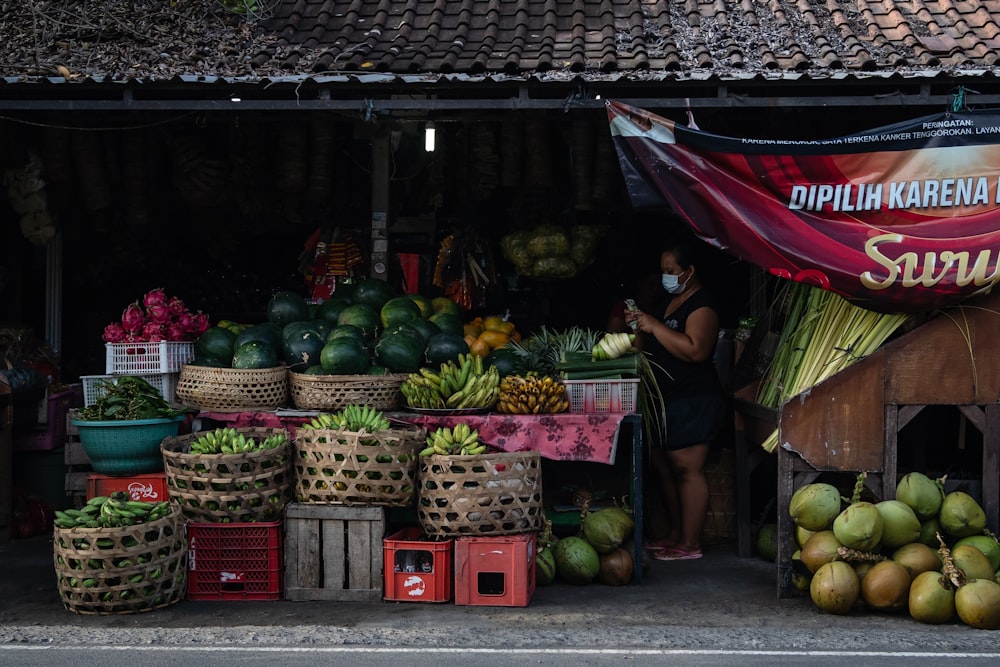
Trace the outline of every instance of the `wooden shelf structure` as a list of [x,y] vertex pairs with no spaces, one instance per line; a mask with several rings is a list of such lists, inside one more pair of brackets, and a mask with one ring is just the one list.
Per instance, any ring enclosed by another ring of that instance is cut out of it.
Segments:
[[[866,486],[879,499],[893,499],[897,480],[897,453],[899,432],[928,406],[954,406],[982,435],[982,499],[989,530],[1000,532],[1000,336],[1000,293],[981,296],[944,311],[881,347],[872,355],[785,403],[777,412],[737,401],[737,447],[744,450],[744,461],[755,453],[745,451],[763,440],[760,430],[771,415],[779,427],[778,465],[778,596],[791,589],[791,558],[794,526],[786,508],[794,490],[817,479],[824,472],[868,472]],[[740,527],[749,552],[749,521]],[[748,421],[758,432],[753,438],[748,433]],[[748,474],[749,466],[739,474]]]

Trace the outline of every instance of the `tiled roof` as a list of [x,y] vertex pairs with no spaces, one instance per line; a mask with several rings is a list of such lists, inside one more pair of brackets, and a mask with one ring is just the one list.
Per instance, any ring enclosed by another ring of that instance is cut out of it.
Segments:
[[476,73],[663,71],[681,73],[697,70],[765,72],[769,71],[838,70],[868,71],[913,68],[994,67],[998,61],[1000,6],[999,0],[744,0],[738,1],[710,0],[436,0],[421,2],[360,2],[356,0],[285,0],[265,24],[278,35],[277,47],[254,57],[255,66],[277,64],[287,71],[332,72],[350,71]]
[[[649,81],[807,77],[832,80],[887,76],[974,76],[1000,73],[1000,0],[207,0],[166,3],[161,0],[0,0],[0,39],[6,51],[0,62],[0,81],[9,84],[43,80],[120,82],[209,81],[224,78],[250,82],[345,76],[362,83],[369,74],[405,81],[474,80],[526,78],[552,82],[580,78]],[[254,3],[263,13],[248,21],[220,8],[242,2]]]

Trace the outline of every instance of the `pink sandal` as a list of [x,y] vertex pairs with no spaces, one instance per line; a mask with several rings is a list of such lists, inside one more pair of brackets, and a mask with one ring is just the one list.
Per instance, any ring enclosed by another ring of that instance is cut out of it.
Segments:
[[664,561],[689,560],[700,559],[703,555],[700,550],[691,550],[691,551],[676,547],[662,548],[653,554],[653,559]]

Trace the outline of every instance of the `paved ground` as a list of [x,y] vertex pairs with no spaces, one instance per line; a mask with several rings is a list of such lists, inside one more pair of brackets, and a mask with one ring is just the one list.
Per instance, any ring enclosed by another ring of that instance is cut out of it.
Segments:
[[136,615],[94,616],[66,612],[56,590],[50,540],[41,537],[0,546],[0,644],[31,644],[94,643],[215,645],[229,643],[269,645],[311,645],[520,647],[573,646],[792,650],[862,648],[873,650],[996,652],[1000,633],[974,630],[959,623],[937,626],[922,625],[904,615],[880,615],[862,611],[843,617],[820,614],[806,597],[777,598],[774,566],[760,560],[737,558],[734,545],[709,548],[701,561],[649,562],[642,586],[558,585],[539,587],[528,607],[457,606],[451,603],[341,602],[198,602],[184,600],[170,607]]

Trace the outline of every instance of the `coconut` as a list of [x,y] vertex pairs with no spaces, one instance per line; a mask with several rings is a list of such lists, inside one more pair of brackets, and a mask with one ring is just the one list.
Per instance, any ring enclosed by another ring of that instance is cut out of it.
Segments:
[[873,552],[879,546],[882,536],[884,524],[881,514],[874,504],[864,501],[860,501],[850,505],[837,516],[833,524],[833,530],[836,537],[843,546],[863,552]]
[[770,562],[774,562],[776,560],[778,548],[777,543],[777,524],[769,523],[761,526],[756,539],[756,547],[758,555],[763,559]]
[[800,526],[795,526],[794,533],[795,540],[797,545],[801,548],[812,534],[817,531],[812,531],[807,529]]
[[860,583],[854,569],[847,563],[843,561],[833,561],[823,565],[815,572],[810,583],[810,596],[815,605],[826,613],[837,614],[847,614],[860,597]]
[[942,485],[919,472],[910,472],[902,477],[897,484],[896,493],[896,499],[903,502],[913,509],[919,519],[924,520],[937,515],[944,497]]
[[535,561],[535,576],[537,585],[547,585],[553,583],[557,573],[554,547],[548,547],[539,550],[536,554]]
[[909,589],[911,582],[910,575],[902,565],[893,560],[884,560],[874,564],[861,581],[861,593],[862,597],[869,607],[876,611],[893,612],[899,611],[907,607]]
[[979,549],[986,557],[994,571],[1000,569],[1000,543],[994,538],[988,535],[972,535],[974,536],[965,537],[957,541],[954,546],[956,547],[968,544],[972,545]]
[[859,581],[863,582],[865,577],[875,564],[875,562],[870,560],[861,560],[857,561],[851,561],[852,566],[858,576]]
[[955,608],[962,621],[973,628],[995,630],[1000,629],[1000,584],[994,581],[985,579],[976,579],[959,588],[955,595]]
[[908,607],[911,617],[920,622],[931,624],[941,624],[950,621],[955,613],[955,591],[940,572],[926,571],[916,576],[911,584],[908,597]]
[[816,573],[821,566],[838,558],[837,550],[843,545],[836,537],[832,530],[823,530],[815,532],[801,549],[801,561],[811,573]]
[[829,528],[841,509],[841,498],[839,490],[832,485],[824,483],[813,483],[802,486],[794,492],[789,502],[788,512],[795,524],[812,531],[819,531]]
[[583,536],[594,548],[600,554],[607,553],[620,546],[624,541],[630,537],[634,526],[634,520],[631,514],[621,509],[614,507],[610,507],[586,514],[582,524]]
[[917,541],[921,543],[936,549],[940,545],[937,536],[941,531],[940,523],[937,517],[932,517],[921,522],[921,526],[920,535]]
[[972,544],[956,545],[950,552],[955,565],[964,572],[967,580],[988,579],[992,581],[995,577],[995,572],[986,556],[976,547]]
[[625,585],[632,581],[634,562],[631,553],[621,546],[600,556],[600,564],[597,579],[600,583],[610,585]]
[[575,536],[571,536],[561,539],[553,548],[555,552],[556,569],[560,577],[567,582],[573,584],[589,584],[595,579],[599,571],[600,565],[599,556],[595,549],[585,539]]
[[892,555],[892,559],[905,567],[913,580],[920,574],[929,571],[940,572],[942,565],[941,559],[935,550],[924,544],[918,542],[914,542],[898,548]]
[[942,529],[951,536],[961,538],[982,533],[986,525],[986,519],[985,512],[975,499],[965,492],[953,491],[945,496],[938,516]]
[[883,520],[883,529],[881,541],[881,547],[889,549],[894,549],[918,540],[920,533],[921,524],[911,507],[899,500],[886,500],[875,504]]

